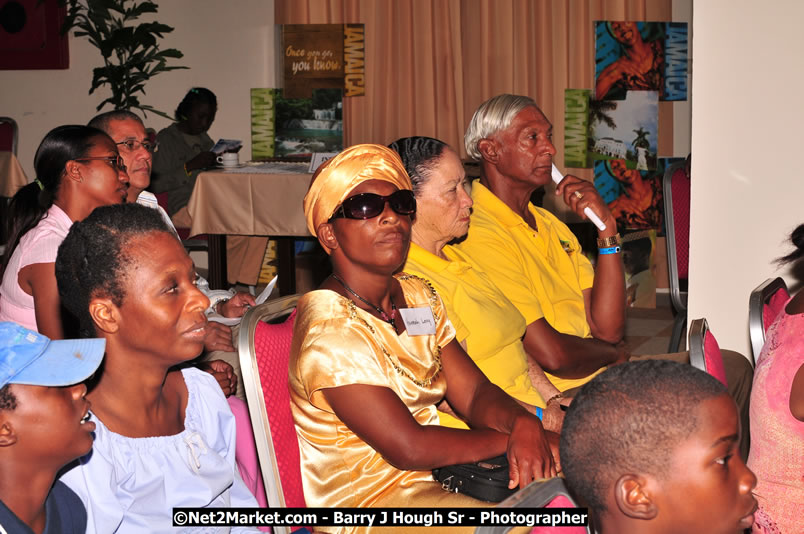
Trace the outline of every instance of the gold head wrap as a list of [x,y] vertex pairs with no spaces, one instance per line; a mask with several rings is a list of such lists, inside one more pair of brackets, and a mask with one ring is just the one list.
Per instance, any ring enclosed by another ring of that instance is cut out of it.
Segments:
[[361,183],[370,180],[380,180],[392,183],[400,189],[412,189],[412,184],[398,153],[384,146],[373,144],[362,144],[349,147],[319,167],[313,177],[309,188],[303,202],[304,211],[308,228],[312,235],[316,236],[318,226],[328,221],[338,206],[348,197],[350,192]]

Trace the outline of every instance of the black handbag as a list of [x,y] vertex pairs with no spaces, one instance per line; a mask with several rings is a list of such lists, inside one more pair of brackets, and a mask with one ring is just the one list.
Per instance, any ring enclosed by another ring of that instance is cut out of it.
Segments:
[[509,489],[509,465],[506,455],[502,455],[473,463],[459,464],[437,468],[432,471],[434,479],[442,484],[442,488],[446,491],[464,494],[480,500],[491,502],[500,502],[516,492],[518,488]]

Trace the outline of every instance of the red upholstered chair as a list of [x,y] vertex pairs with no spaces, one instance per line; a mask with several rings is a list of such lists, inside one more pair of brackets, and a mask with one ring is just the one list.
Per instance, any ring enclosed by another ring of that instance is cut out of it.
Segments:
[[749,299],[749,330],[754,359],[758,358],[765,341],[765,336],[768,329],[782,311],[790,296],[786,283],[781,277],[768,279],[751,292]]
[[[242,318],[238,340],[238,349],[244,385],[269,507],[305,507],[300,470],[300,457],[297,438],[291,412],[288,385],[288,366],[296,303],[301,295],[292,295],[269,301],[250,309]],[[273,527],[276,534],[283,534],[289,531],[286,527]],[[274,324],[269,322],[287,316],[284,321]]]
[[706,319],[702,318],[691,321],[689,335],[689,346],[690,362],[693,366],[710,374],[719,380],[725,385],[727,385],[724,364],[719,346],[714,336],[709,329]]
[[0,151],[12,152],[16,156],[17,152],[18,136],[18,127],[16,122],[11,117],[0,117]]
[[665,173],[663,183],[667,252],[671,303],[676,313],[668,351],[672,353],[678,352],[687,316],[687,298],[686,291],[681,292],[681,282],[687,280],[689,263],[690,195],[690,180],[685,171],[685,161],[670,165]]
[[[574,508],[579,507],[570,495],[562,478],[557,477],[534,482],[509,497],[497,505],[496,508]],[[588,534],[592,531],[589,526],[552,527],[547,526],[532,527],[531,534]],[[522,532],[522,527],[513,527],[509,525],[499,525],[495,526],[483,526],[476,528],[475,534],[504,534],[514,530]]]

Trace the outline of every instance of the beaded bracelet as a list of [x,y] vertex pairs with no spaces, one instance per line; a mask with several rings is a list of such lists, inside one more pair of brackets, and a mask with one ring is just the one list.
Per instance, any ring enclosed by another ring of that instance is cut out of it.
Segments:
[[618,245],[614,247],[600,248],[598,252],[599,252],[599,255],[618,254],[621,250],[621,249]]

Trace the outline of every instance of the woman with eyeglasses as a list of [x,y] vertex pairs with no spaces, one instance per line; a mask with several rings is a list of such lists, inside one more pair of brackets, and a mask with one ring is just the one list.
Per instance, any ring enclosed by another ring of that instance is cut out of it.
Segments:
[[[480,502],[460,494],[448,493],[432,477],[432,468],[477,461],[507,452],[510,465],[510,487],[524,486],[537,478],[555,476],[556,469],[541,422],[485,378],[454,339],[455,334],[439,295],[426,280],[399,272],[407,253],[416,206],[409,178],[396,152],[380,145],[355,145],[318,168],[303,203],[308,227],[331,257],[333,273],[318,290],[305,294],[298,303],[289,370],[292,409],[300,445],[302,474],[307,505],[316,507],[483,506]],[[445,399],[470,422],[471,430],[439,427],[435,405]]]
[[[412,228],[412,242],[404,268],[407,272],[427,278],[441,294],[456,331],[456,337],[473,360],[489,379],[542,419],[545,429],[560,432],[564,414],[562,407],[571,402],[549,380],[537,362],[529,357],[523,343],[526,333],[526,324],[523,316],[486,274],[473,263],[472,259],[450,243],[465,237],[469,229],[472,200],[467,191],[466,174],[458,154],[447,144],[437,139],[426,137],[409,137],[396,140],[389,147],[398,153],[410,177],[417,204],[417,216]],[[441,425],[465,429],[466,424],[448,412],[448,407],[440,406],[439,416]]]
[[64,338],[60,300],[58,295],[54,267],[58,247],[74,222],[85,218],[98,206],[123,203],[127,195],[128,178],[125,166],[112,139],[100,130],[85,126],[67,125],[55,128],[47,134],[36,151],[34,162],[37,179],[19,190],[12,199],[9,207],[8,230],[9,239],[2,264],[2,283],[0,287],[0,321],[12,321],[54,339]]

